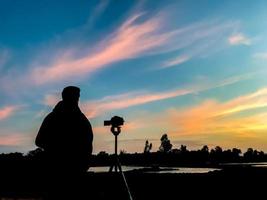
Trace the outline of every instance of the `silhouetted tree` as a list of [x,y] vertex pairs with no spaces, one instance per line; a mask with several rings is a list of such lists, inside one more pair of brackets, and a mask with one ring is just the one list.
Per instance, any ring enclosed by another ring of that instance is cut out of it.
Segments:
[[260,157],[264,157],[264,152],[262,151],[260,151],[259,154]]
[[208,153],[209,151],[209,149],[207,145],[204,145],[201,150],[201,152],[203,152]]
[[163,134],[160,140],[161,140],[161,144],[159,148],[159,151],[162,152],[166,153],[170,151],[172,148],[172,144],[171,144],[169,139],[168,138],[167,134]]
[[128,152],[125,150],[120,150],[120,155],[126,154]]
[[183,153],[187,152],[187,146],[185,145],[181,145],[180,149],[181,153]]
[[259,152],[256,150],[253,151],[253,156],[256,157],[259,155]]
[[144,149],[144,153],[150,153],[150,152],[152,148],[152,143],[149,144],[148,140],[147,139],[145,145]]
[[238,158],[242,152],[240,149],[234,148],[232,150],[232,154],[234,158]]
[[180,153],[180,149],[175,148],[170,151],[174,154],[179,154]]
[[198,158],[205,162],[207,162],[209,159],[209,153],[210,155],[209,150],[209,149],[207,145],[204,145],[198,153],[199,153]]
[[217,162],[221,162],[223,157],[223,151],[221,147],[220,146],[216,146],[213,150],[212,148],[210,152],[210,157],[212,161]]
[[222,153],[223,150],[222,149],[220,146],[216,146],[215,149],[215,153]]
[[253,154],[254,152],[253,148],[248,148],[246,152],[244,154],[244,158],[247,159],[252,159],[253,158]]
[[108,156],[108,152],[107,154],[105,151],[101,151],[96,155],[99,156]]

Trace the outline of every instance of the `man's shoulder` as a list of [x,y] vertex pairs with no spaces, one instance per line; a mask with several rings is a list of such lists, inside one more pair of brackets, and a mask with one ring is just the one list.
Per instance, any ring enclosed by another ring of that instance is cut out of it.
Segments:
[[55,112],[51,111],[53,112],[48,113],[44,119],[46,121],[53,120],[55,117]]
[[84,113],[81,112],[81,118],[84,120],[89,122],[90,124],[89,120]]
[[86,116],[85,114],[81,113],[81,117],[84,123],[85,124],[86,124],[91,127],[91,124],[89,120]]

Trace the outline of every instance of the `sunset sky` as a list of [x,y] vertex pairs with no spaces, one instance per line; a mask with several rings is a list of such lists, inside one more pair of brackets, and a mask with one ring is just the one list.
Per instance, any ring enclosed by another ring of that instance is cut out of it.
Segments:
[[92,124],[94,132],[94,153],[101,151],[113,152],[113,137],[108,128],[103,126],[103,122],[115,115],[122,116],[126,122],[119,139],[119,149],[129,152],[142,152],[147,139],[154,144],[152,151],[158,151],[161,135],[167,133],[174,148],[179,148],[182,143],[190,149],[197,149],[206,144],[211,148],[218,145],[224,148],[238,147],[244,151],[249,147],[267,152],[267,1],[263,0],[226,0],[180,1],[166,0],[162,1],[150,0],[117,0],[109,1],[67,0],[61,1],[45,0],[41,1],[31,0],[0,0],[0,152],[28,151],[36,148],[33,141],[44,118],[61,98],[61,91],[65,86],[74,85],[81,88],[80,107]]

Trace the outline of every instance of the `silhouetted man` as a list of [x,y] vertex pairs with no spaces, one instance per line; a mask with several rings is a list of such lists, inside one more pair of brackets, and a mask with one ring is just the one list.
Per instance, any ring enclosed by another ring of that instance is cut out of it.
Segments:
[[69,86],[62,91],[62,98],[63,100],[58,103],[53,110],[44,120],[41,126],[35,141],[36,145],[44,150],[45,160],[45,167],[52,171],[59,172],[68,171],[68,173],[85,172],[88,168],[88,162],[89,156],[92,152],[92,148],[93,134],[91,125],[87,118],[80,110],[78,104],[80,93],[79,87]]

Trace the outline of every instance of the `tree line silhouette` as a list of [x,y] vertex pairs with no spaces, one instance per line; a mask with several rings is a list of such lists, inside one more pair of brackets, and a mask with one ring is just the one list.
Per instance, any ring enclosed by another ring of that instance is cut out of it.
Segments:
[[[142,153],[127,153],[126,151],[122,150],[119,155],[119,159],[123,165],[139,165],[148,166],[155,165],[178,166],[213,166],[222,163],[263,162],[267,161],[267,154],[252,148],[248,148],[247,151],[242,154],[241,150],[237,148],[227,149],[223,149],[219,145],[212,149],[205,145],[201,148],[197,150],[188,150],[186,145],[181,144],[180,148],[174,148],[169,139],[167,134],[163,134],[160,139],[161,143],[157,151],[152,153],[152,144],[147,140],[145,141],[144,150]],[[34,167],[42,162],[43,151],[41,148],[37,148],[28,152],[27,154],[19,153],[19,152],[4,154],[5,153],[0,154],[0,158],[1,168],[5,167],[10,170],[11,169],[17,167],[30,169],[35,168],[30,166],[31,163]],[[112,154],[109,154],[104,151],[100,151],[98,154],[88,155],[88,162],[90,166],[106,166],[111,164]]]
[[[161,142],[157,152],[152,152],[152,144],[146,139],[143,153],[128,153],[123,150],[120,153],[119,158],[122,164],[127,165],[155,165],[178,166],[197,166],[202,167],[213,166],[217,166],[222,163],[236,163],[259,162],[263,162],[267,161],[267,155],[263,151],[259,151],[252,148],[248,148],[246,152],[242,153],[241,149],[236,148],[228,149],[223,150],[222,147],[218,146],[210,150],[208,146],[204,145],[201,149],[195,150],[188,150],[186,145],[181,144],[180,148],[174,148],[169,139],[167,134],[163,134],[160,140]],[[102,151],[95,155],[92,155],[91,160],[92,160],[91,165],[107,165],[112,156],[104,151]]]

